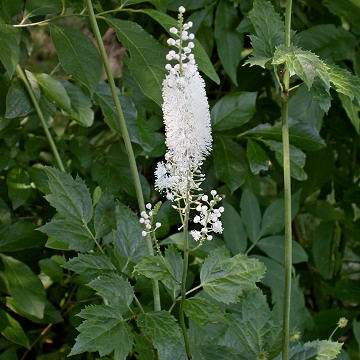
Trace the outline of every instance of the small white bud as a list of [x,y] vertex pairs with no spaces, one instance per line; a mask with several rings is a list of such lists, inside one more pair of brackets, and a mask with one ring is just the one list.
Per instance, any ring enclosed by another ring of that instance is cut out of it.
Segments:
[[173,46],[177,45],[176,44],[176,43],[175,39],[171,38],[170,37],[167,41],[168,45]]
[[179,13],[181,14],[185,13],[186,10],[184,6],[180,6],[178,9]]
[[188,28],[191,28],[193,26],[193,22],[192,21],[188,21],[187,24]]
[[193,42],[189,42],[187,46],[191,49],[195,47],[195,44]]
[[172,67],[171,64],[167,64],[166,63],[165,68],[167,71],[171,71]]
[[219,209],[219,210],[222,214],[224,211],[224,207],[221,206]]
[[147,203],[146,205],[146,209],[150,210],[152,207],[151,203]]
[[200,212],[201,210],[201,205],[199,205],[196,207],[196,211]]
[[144,211],[143,210],[140,214],[142,218],[147,219],[148,217],[147,213]]
[[213,238],[213,236],[212,235],[208,235],[207,238],[207,240],[211,241]]
[[200,220],[200,216],[196,215],[194,218],[193,222],[195,223],[199,223],[201,219]]
[[211,195],[214,196],[218,193],[217,192],[216,190],[211,190]]
[[139,222],[143,224],[145,221],[143,217],[142,216],[139,220]]
[[202,201],[208,201],[208,196],[206,195],[204,195],[201,197]]
[[157,228],[161,227],[161,223],[160,222],[156,222],[155,227]]
[[177,34],[178,33],[178,29],[174,27],[171,27],[169,30],[169,32],[173,34]]
[[190,33],[188,36],[189,40],[194,40],[195,36],[193,33]]
[[151,224],[146,224],[145,228],[146,226],[146,229],[151,230]]
[[147,234],[147,232],[146,231],[142,231],[142,233],[141,233],[144,238]]

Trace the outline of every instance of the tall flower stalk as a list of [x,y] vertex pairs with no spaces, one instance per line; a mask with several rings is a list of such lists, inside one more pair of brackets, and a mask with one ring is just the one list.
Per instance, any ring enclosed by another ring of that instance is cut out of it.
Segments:
[[[209,107],[205,89],[205,83],[198,71],[192,50],[194,46],[194,34],[188,31],[192,28],[192,22],[184,22],[185,7],[180,6],[177,27],[170,28],[170,33],[174,36],[166,41],[172,48],[165,58],[170,62],[165,67],[168,72],[163,82],[163,103],[162,107],[166,134],[166,148],[165,160],[159,163],[155,172],[155,186],[157,190],[166,194],[166,198],[173,203],[173,207],[178,211],[181,221],[180,229],[183,233],[183,264],[179,316],[188,360],[192,358],[185,320],[184,307],[186,296],[186,284],[189,261],[189,254],[192,250],[189,246],[189,235],[201,245],[207,240],[212,240],[212,233],[222,233],[222,225],[220,218],[223,208],[216,206],[221,199],[215,190],[211,190],[211,196],[204,195],[200,185],[205,178],[200,169],[206,157],[212,149],[212,139]],[[192,219],[196,228],[189,232],[189,224]]]

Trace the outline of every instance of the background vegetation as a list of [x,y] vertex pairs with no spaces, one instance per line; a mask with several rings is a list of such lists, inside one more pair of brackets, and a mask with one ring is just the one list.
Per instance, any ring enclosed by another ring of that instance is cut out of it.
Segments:
[[[56,210],[50,205],[56,177],[72,182],[51,168],[46,173],[42,166],[62,167],[85,181],[76,180],[78,185],[89,189],[91,195],[90,208],[97,206],[90,230],[106,242],[119,217],[134,225],[127,237],[136,249],[124,260],[115,250],[110,257],[126,273],[131,273],[133,265],[146,253],[146,245],[136,231],[135,219],[128,209],[138,211],[136,194],[112,99],[84,5],[81,0],[0,0],[0,276],[0,359],[64,359],[74,344],[81,319],[75,315],[86,305],[99,303],[95,285],[91,288],[85,285],[95,273],[76,275],[76,265],[64,265],[68,259],[93,249],[88,240],[89,234],[80,234],[59,216],[57,229],[47,227]],[[266,264],[267,272],[260,285],[275,319],[281,319],[283,298],[283,190],[280,109],[281,93],[275,77],[281,76],[281,60],[275,69],[266,59],[267,51],[282,42],[281,24],[284,4],[280,1],[271,1],[278,15],[266,6],[252,13],[253,0],[120,1],[110,0],[93,2],[118,90],[140,173],[145,200],[153,202],[164,199],[153,189],[155,166],[165,151],[161,106],[161,82],[164,77],[167,31],[176,15],[179,4],[187,7],[186,17],[193,22],[196,36],[195,55],[205,80],[211,109],[214,141],[212,155],[205,164],[206,180],[205,189],[216,189],[224,195],[223,236],[207,243],[191,260],[190,274],[194,283],[199,281],[199,265],[207,255],[224,246],[233,255],[244,253]],[[329,337],[341,316],[349,319],[348,326],[337,331],[332,338],[346,343],[339,359],[359,359],[360,333],[360,151],[360,81],[342,69],[360,76],[360,2],[356,0],[294,1],[293,16],[293,44],[320,55],[319,63],[295,71],[289,105],[293,190],[293,261],[294,271],[291,318],[292,339],[305,341]],[[162,225],[156,234],[163,244],[176,244],[178,220],[169,203],[165,202],[157,216]],[[319,86],[320,59],[338,70],[331,75],[336,91]],[[147,279],[138,277],[136,290],[143,302],[151,304],[151,291]],[[24,85],[24,76],[29,80],[31,91],[44,117],[39,120],[39,112]],[[151,346],[139,340],[133,355],[143,346],[152,355]],[[98,359],[96,354],[74,355],[73,359]],[[251,54],[258,57],[252,61],[265,67],[245,65]],[[60,157],[49,144],[48,127]],[[114,199],[128,207],[115,207]],[[171,306],[172,298],[168,294],[167,305]]]

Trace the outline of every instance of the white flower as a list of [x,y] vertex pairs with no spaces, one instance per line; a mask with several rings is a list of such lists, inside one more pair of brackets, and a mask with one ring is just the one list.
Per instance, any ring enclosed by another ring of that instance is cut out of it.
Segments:
[[199,241],[201,238],[202,236],[200,232],[201,231],[193,230],[190,232],[195,241]]
[[180,6],[178,9],[179,13],[181,14],[185,13],[186,10],[184,6]]
[[221,221],[217,220],[219,221],[214,222],[212,226],[213,231],[216,233],[222,233],[223,231],[223,229]]

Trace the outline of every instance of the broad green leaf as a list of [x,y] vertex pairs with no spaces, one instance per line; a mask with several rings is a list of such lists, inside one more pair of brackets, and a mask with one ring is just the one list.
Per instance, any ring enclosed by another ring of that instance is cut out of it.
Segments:
[[266,64],[272,57],[276,46],[280,44],[284,41],[284,24],[278,13],[275,10],[271,2],[264,0],[255,0],[253,4],[253,9],[249,12],[248,16],[254,27],[255,35],[250,35],[251,43],[253,50],[252,57],[249,58],[246,63],[253,65],[258,65],[264,68]]
[[360,119],[359,115],[360,107],[359,105],[355,105],[348,97],[340,93],[338,95],[341,101],[343,107],[347,115],[355,129],[358,134],[360,134]]
[[100,199],[95,208],[94,215],[94,225],[96,237],[100,238],[110,233],[114,229],[116,228],[116,220],[114,216],[113,216],[116,210],[116,204],[113,196],[103,194]]
[[243,184],[248,174],[248,170],[244,154],[242,147],[232,140],[228,138],[219,136],[215,138],[213,148],[214,164],[217,177],[225,183],[229,188],[232,193]]
[[10,25],[0,23],[0,36],[1,40],[0,45],[0,61],[4,66],[7,72],[10,79],[14,73],[16,65],[19,63],[20,49],[19,45],[20,39],[20,31]]
[[264,171],[268,170],[269,166],[269,157],[260,145],[259,145],[254,141],[248,138],[246,153],[250,168],[253,174],[257,175],[258,174],[262,171]]
[[63,84],[69,97],[71,100],[71,108],[68,114],[70,117],[72,119],[82,126],[88,127],[92,125],[94,120],[94,113],[91,107],[92,105],[90,98],[86,96],[80,87],[68,81],[64,81]]
[[118,359],[125,360],[129,352],[131,351],[133,342],[133,335],[129,326],[126,321],[122,319],[116,308],[102,305],[95,305],[87,307],[80,312],[79,316],[86,320],[76,329],[81,333],[77,337],[74,345],[69,355],[71,356],[85,352],[99,352],[100,356],[108,355],[114,351],[115,351],[119,354]]
[[58,255],[57,255],[52,256],[54,257],[41,259],[38,263],[41,270],[41,273],[44,274],[50,278],[52,282],[56,282],[61,284],[63,279],[64,275],[63,271],[61,267],[65,261],[62,257]]
[[23,169],[19,167],[15,167],[9,170],[7,174],[6,181],[8,189],[8,195],[11,200],[13,210],[15,210],[19,207],[25,204],[32,193],[32,190],[28,173],[23,170]]
[[200,325],[204,325],[208,323],[226,323],[225,315],[221,309],[216,305],[210,301],[205,298],[200,296],[196,296],[185,300],[184,309],[186,316]]
[[216,300],[227,304],[238,301],[244,291],[252,289],[256,287],[256,282],[259,281],[265,272],[265,266],[256,259],[249,258],[240,254],[230,258],[225,256],[222,250],[212,252],[205,260],[201,268],[200,275],[201,284],[205,292]]
[[[290,145],[290,158],[291,176],[297,180],[302,181],[307,179],[307,175],[303,169],[305,165],[306,157],[305,153],[301,150],[294,146]],[[283,148],[282,143],[275,141],[271,140],[263,141],[269,148],[275,152],[275,157],[278,163],[283,167]]]
[[240,127],[250,121],[253,116],[255,112],[257,92],[240,92],[238,93],[233,93],[225,96],[218,101],[211,110],[212,124],[215,131],[219,131],[228,130],[235,128]]
[[134,268],[134,272],[141,274],[148,278],[152,279],[161,280],[166,280],[171,279],[172,276],[169,264],[165,258],[159,255],[151,256],[153,255],[146,255]]
[[[214,67],[205,50],[199,41],[195,37],[194,41],[195,47],[193,50],[194,55],[200,71],[201,71],[212,80],[217,84],[220,84],[220,79],[216,72]],[[151,9],[142,9],[141,11],[151,17],[156,21],[169,33],[169,29],[172,27],[177,27],[177,21],[172,17],[168,15],[163,12]],[[184,3],[182,4],[188,9]],[[199,2],[197,0],[197,5]]]
[[96,48],[89,38],[80,31],[74,28],[62,27],[52,25],[50,34],[61,64],[65,71],[74,77],[78,81],[85,85],[88,89],[91,94],[100,80],[102,68],[100,56]]
[[45,197],[53,207],[55,207],[59,214],[66,216],[72,215],[76,219],[86,224],[91,220],[93,211],[92,206],[92,202],[89,190],[86,186],[84,181],[80,178],[73,179],[70,174],[64,173],[57,169],[56,168],[46,167],[45,170],[49,180],[49,188],[51,193],[45,196]]
[[[110,89],[108,85],[104,83],[100,83],[96,89],[94,95],[95,100],[100,106],[102,110],[104,115],[104,119],[110,128],[118,132],[121,132],[119,122],[118,116],[116,110],[114,101],[113,101]],[[120,91],[118,91],[118,97],[120,101],[123,112],[124,117],[126,121],[127,127],[132,141],[139,143],[139,136],[137,126],[137,120],[138,114],[134,104],[129,97],[120,94]]]
[[[280,263],[284,263],[284,257],[285,249],[284,242],[285,244],[284,236],[278,236],[270,236],[262,238],[257,244],[257,247],[268,256],[273,259],[274,259]],[[307,254],[302,246],[296,241],[292,241],[292,263],[295,264],[303,262],[307,262],[308,258]]]
[[5,117],[11,119],[19,117],[23,117],[27,115],[33,111],[33,107],[31,102],[25,90],[21,84],[17,81],[12,81],[7,93],[6,98],[6,110]]
[[18,360],[18,358],[17,353],[15,348],[8,348],[8,349],[1,353],[0,356],[0,360]]
[[37,229],[46,234],[52,239],[64,244],[67,250],[73,250],[81,252],[86,252],[91,250],[94,248],[95,244],[94,240],[90,231],[85,228],[84,223],[76,218],[65,217],[66,218],[59,217],[53,219],[49,222]]
[[28,338],[21,326],[19,322],[12,317],[4,310],[0,309],[0,333],[8,340],[14,343],[22,346],[28,348],[30,347],[30,343]]
[[136,354],[136,359],[138,360],[142,360],[155,359],[155,357],[156,359],[155,350],[152,345],[151,340],[147,338],[148,337],[141,333],[140,334],[136,333],[134,335],[134,342],[133,353]]
[[224,228],[223,233],[224,240],[228,248],[231,252],[234,255],[245,252],[247,244],[247,236],[245,231],[243,222],[240,216],[233,206],[228,203],[229,202],[224,201],[223,204],[225,210],[221,217],[221,220]]
[[158,312],[153,312],[141,313],[138,317],[138,325],[141,330],[148,338],[152,340],[154,347],[157,349],[159,360],[181,360],[185,358],[185,347],[183,343],[183,339],[180,328],[175,318],[168,311],[160,311]]
[[246,293],[239,303],[235,305],[228,317],[229,325],[227,330],[226,337],[236,339],[236,346],[247,359],[261,359],[263,354],[267,354],[271,358],[271,354],[278,353],[281,346],[281,330],[280,323],[276,323],[270,310],[265,297],[262,293],[260,289],[257,288]]
[[260,233],[261,215],[259,203],[256,197],[252,191],[248,189],[245,189],[242,194],[240,203],[241,213],[241,217],[246,230],[248,236],[250,240],[254,243],[258,240]]
[[182,278],[183,266],[183,259],[178,251],[175,246],[169,246],[165,251],[165,258],[167,263],[169,267],[169,270],[172,276],[168,279],[162,281],[162,282],[168,290],[174,301],[180,292],[180,286]]
[[307,203],[305,208],[307,212],[322,220],[329,221],[338,221],[343,219],[344,218],[344,214],[341,209],[337,208],[335,204],[333,205],[330,203],[324,200],[316,200],[315,202],[311,202]]
[[46,300],[46,295],[44,287],[39,279],[26,264],[23,263],[14,258],[3,255],[0,255],[1,260],[4,266],[3,274],[7,289],[9,294],[13,299],[17,307],[23,312],[41,319],[44,315],[45,304]]
[[69,97],[64,87],[60,81],[49,75],[45,73],[37,74],[33,73],[34,76],[38,82],[44,93],[47,98],[53,103],[65,111],[70,112],[71,110],[71,102]]
[[241,54],[243,47],[242,35],[235,30],[240,21],[234,8],[233,4],[224,0],[221,0],[217,6],[216,10],[215,25],[215,30],[214,32],[218,54],[225,71],[229,76],[233,83],[237,86],[237,68],[241,59]]
[[130,54],[130,58],[128,61],[128,65],[130,72],[145,95],[161,106],[162,102],[162,98],[161,94],[162,88],[162,82],[165,76],[165,59],[166,49],[160,45],[157,41],[138,24],[130,21],[115,19],[106,19],[108,25],[114,29],[119,40],[126,48]]
[[60,0],[27,0],[26,2],[24,14],[26,18],[28,18],[40,15],[45,15],[52,14],[60,12],[62,8]]
[[360,15],[360,9],[357,5],[359,4],[354,4],[354,0],[328,0],[325,4],[332,13],[344,19],[350,25],[351,29],[356,35],[360,35],[360,25],[358,20]]
[[108,274],[100,275],[89,283],[88,286],[95,290],[99,296],[103,298],[105,304],[112,306],[118,309],[118,312],[123,313],[129,310],[129,307],[134,297],[134,291],[130,283],[121,276],[115,273],[110,273]]
[[358,281],[356,280],[351,279],[347,278],[343,278],[336,282],[335,288],[332,290],[334,298],[338,299],[342,301],[347,301],[351,303],[356,303],[360,302],[360,285]]
[[84,275],[88,278],[93,279],[100,275],[105,274],[111,271],[115,271],[115,268],[108,257],[104,255],[100,254],[78,254],[78,256],[70,259],[63,265],[64,268],[75,272],[80,275]]
[[[325,141],[320,137],[319,133],[315,128],[310,125],[303,122],[299,122],[293,119],[289,121],[290,143],[295,146],[301,149],[311,151],[319,150],[325,147]],[[272,126],[269,124],[261,124],[253,128],[245,133],[248,135],[255,136],[267,140],[272,140],[281,141],[282,137],[281,132],[281,123],[277,123]]]
[[355,46],[356,38],[348,31],[341,27],[337,27],[332,24],[323,24],[319,25],[316,25],[310,28],[300,32],[295,36],[302,48],[312,51],[332,63],[345,59],[349,56]]

